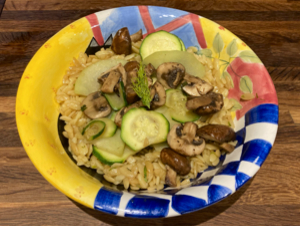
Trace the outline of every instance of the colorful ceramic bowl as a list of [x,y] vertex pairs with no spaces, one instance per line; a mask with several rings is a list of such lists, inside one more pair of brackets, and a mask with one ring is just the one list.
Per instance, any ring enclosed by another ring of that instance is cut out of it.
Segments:
[[[183,11],[163,7],[145,6],[130,6],[102,11],[78,20],[61,30],[44,44],[37,52],[28,65],[22,77],[17,96],[16,115],[18,128],[21,139],[28,155],[35,166],[44,177],[54,186],[70,198],[88,207],[119,216],[148,218],[169,217],[195,211],[213,204],[232,194],[249,180],[257,172],[269,153],[276,136],[278,124],[278,102],[273,83],[266,69],[254,52],[241,40],[225,28],[203,17]],[[58,133],[58,125],[59,107],[55,100],[55,92],[62,82],[63,76],[74,56],[100,46],[109,45],[110,37],[119,29],[126,26],[132,34],[142,28],[144,36],[158,30],[165,30],[175,34],[182,39],[187,47],[195,46],[199,49],[198,53],[211,57],[219,58],[223,63],[221,71],[222,76],[229,76],[232,80],[234,87],[229,93],[229,98],[235,99],[235,119],[238,142],[234,152],[223,157],[220,164],[214,168],[210,168],[199,174],[196,182],[190,187],[178,190],[166,189],[159,193],[145,193],[122,191],[101,183],[101,177],[93,171],[78,167],[68,155],[63,146]],[[253,93],[256,97],[250,101],[240,102],[240,96],[244,93]]]

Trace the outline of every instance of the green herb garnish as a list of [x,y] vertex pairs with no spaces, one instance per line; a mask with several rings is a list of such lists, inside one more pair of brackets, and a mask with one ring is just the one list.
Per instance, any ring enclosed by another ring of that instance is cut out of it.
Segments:
[[86,105],[83,105],[81,108],[81,110],[82,112],[86,110],[87,109]]
[[144,178],[146,182],[148,182],[147,177],[147,170],[145,165],[144,170]]
[[140,63],[140,65],[137,78],[132,80],[133,85],[133,89],[136,93],[141,99],[142,103],[150,109],[150,104],[151,100],[150,91],[148,87],[148,80],[146,74],[144,70],[144,67],[142,63]]

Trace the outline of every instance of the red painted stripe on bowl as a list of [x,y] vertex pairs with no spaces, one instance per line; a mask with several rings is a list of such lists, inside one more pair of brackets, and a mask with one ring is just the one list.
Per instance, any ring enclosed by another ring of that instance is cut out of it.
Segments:
[[97,16],[95,14],[91,14],[87,16],[86,17],[86,18],[89,22],[91,26],[91,28],[93,32],[94,36],[96,40],[99,45],[103,45],[104,43],[104,38],[103,38],[99,23]]
[[147,31],[147,34],[144,35],[144,38],[148,33],[152,33],[156,30],[155,29],[153,25],[151,17],[147,6],[138,6],[140,14],[144,24]]
[[198,16],[194,14],[190,14],[190,16],[195,33],[199,44],[203,50],[204,49],[208,47],[207,46],[205,38],[202,27],[202,25],[201,25],[199,16]]
[[164,30],[170,32],[190,22],[191,20],[190,21],[190,16],[189,14],[187,15],[182,16],[184,17],[179,17],[173,20],[167,24],[164,25],[156,29],[155,31]]

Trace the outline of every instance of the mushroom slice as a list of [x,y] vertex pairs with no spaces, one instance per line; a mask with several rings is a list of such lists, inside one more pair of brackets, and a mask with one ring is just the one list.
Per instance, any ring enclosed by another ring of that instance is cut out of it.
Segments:
[[164,88],[157,80],[153,86],[152,85],[151,92],[151,100],[152,98],[151,104],[150,106],[152,110],[153,110],[159,107],[164,105],[166,101],[166,93]]
[[156,72],[158,81],[165,87],[168,88],[176,88],[181,82],[185,74],[185,67],[181,64],[180,63],[168,62],[169,63],[164,63],[162,64],[158,67]]
[[138,108],[142,106],[143,106],[143,105],[142,101],[138,101],[133,104],[126,107],[124,107],[120,110],[117,113],[114,121],[117,126],[120,127],[121,127],[122,122],[122,118],[126,112],[133,108]]
[[168,143],[171,148],[178,153],[185,156],[194,156],[199,154],[202,153],[205,147],[205,141],[201,138],[196,135],[197,127],[198,126],[194,123],[192,122],[188,122],[183,125],[174,125],[168,135],[167,140]]
[[83,100],[81,104],[83,111],[89,118],[94,119],[98,118],[105,117],[111,113],[111,108],[106,100],[101,94],[99,91],[97,91],[90,94]]
[[122,64],[119,64],[118,67],[118,69],[121,74],[121,78],[125,87],[127,84],[127,74],[125,69]]
[[146,64],[144,71],[145,69],[145,73],[147,77],[150,77],[156,74],[156,70],[154,66],[150,63],[147,65]]
[[205,81],[197,77],[193,76],[190,75],[186,73],[184,79],[186,81],[186,85],[185,85],[182,87],[183,91],[192,96],[200,96],[208,93],[212,91],[214,87]]
[[230,153],[236,148],[232,145],[227,143],[224,143],[220,145],[220,148],[224,150],[229,153]]
[[216,142],[220,144],[236,140],[236,136],[234,130],[228,126],[222,125],[208,124],[210,125],[201,126],[203,127],[198,128],[196,134],[200,137],[204,138],[207,141],[211,141]]
[[170,148],[165,148],[161,151],[160,158],[163,164],[169,165],[173,170],[175,170],[178,175],[184,176],[188,174],[191,170],[190,162],[186,157],[179,154],[174,151]]
[[131,104],[139,100],[140,99],[136,93],[135,92],[133,88],[132,82],[137,78],[137,74],[139,69],[139,65],[141,65],[136,61],[133,61],[126,63],[124,67],[126,72],[127,72],[127,82],[125,87],[126,97],[128,104]]
[[114,91],[117,92],[117,90],[118,92],[120,77],[123,82],[124,86],[126,86],[127,82],[127,74],[124,67],[123,68],[122,64],[118,64],[118,65],[103,73],[102,73],[98,79],[98,82],[102,85],[101,90],[102,92],[107,93],[113,93]]
[[118,69],[117,69],[110,71],[110,72],[108,76],[103,84],[101,88],[101,91],[105,93],[113,93],[114,91],[114,89],[117,83],[118,83],[121,76],[121,74]]
[[136,61],[129,61],[131,62],[127,62],[124,66],[125,69],[127,73],[128,73],[135,70],[138,71],[139,69],[139,67],[140,63]]
[[139,31],[135,33],[130,36],[132,42],[136,42],[141,40],[142,38],[142,29],[139,30]]
[[171,187],[175,187],[177,186],[176,179],[177,175],[176,171],[175,171],[170,167],[167,165],[166,166],[166,172],[165,183]]
[[117,54],[125,54],[125,56],[131,54],[131,40],[129,32],[126,26],[117,31],[114,37],[112,42],[111,49]]
[[101,74],[100,75],[98,78],[98,82],[102,85],[104,84],[111,71],[118,69],[118,67],[122,64],[119,64],[115,66],[106,71]]
[[215,113],[221,110],[224,104],[223,99],[223,95],[218,93],[217,93],[212,92],[205,95],[197,97],[192,98],[187,101],[186,106],[188,110],[192,110],[198,114],[201,115],[206,115],[210,114]]

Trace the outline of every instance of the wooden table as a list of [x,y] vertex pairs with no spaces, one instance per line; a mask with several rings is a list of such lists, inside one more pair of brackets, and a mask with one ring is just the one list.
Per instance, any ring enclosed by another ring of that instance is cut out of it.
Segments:
[[[7,0],[0,19],[0,127],[1,131],[0,142],[0,225],[150,225],[239,225],[300,225],[300,87],[300,0],[180,0],[173,1],[161,0],[120,1],[114,0],[63,0]],[[28,158],[20,141],[15,121],[15,103],[18,84],[27,63],[42,44],[59,30],[73,21],[89,14],[109,8],[122,6],[126,4],[133,5],[137,4],[156,5],[182,9],[208,18],[215,21],[233,32],[248,44],[257,54],[265,64],[272,78],[276,88],[279,100],[279,129],[275,144],[269,156],[255,177],[233,195],[220,202],[206,209],[174,218],[147,220],[121,218],[92,210],[73,202],[49,184],[38,172]],[[0,0],[0,6],[5,2]]]

